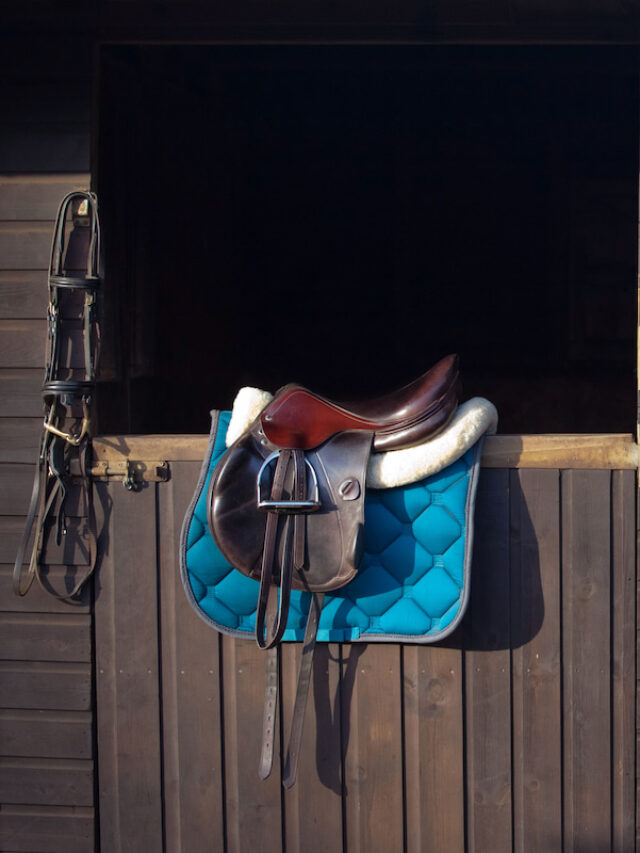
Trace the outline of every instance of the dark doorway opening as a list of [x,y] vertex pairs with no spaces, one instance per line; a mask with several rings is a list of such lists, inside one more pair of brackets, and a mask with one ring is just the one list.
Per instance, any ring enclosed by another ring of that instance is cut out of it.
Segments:
[[380,392],[411,379],[449,351],[461,354],[465,396],[484,395],[499,406],[502,432],[632,432],[635,428],[635,370],[638,148],[637,50],[633,48],[275,46],[175,47],[109,46],[102,48],[97,180],[106,238],[107,285],[104,374],[100,429],[106,432],[206,432],[209,409],[229,407],[237,388],[246,384],[272,389],[295,380],[329,396],[349,398]]

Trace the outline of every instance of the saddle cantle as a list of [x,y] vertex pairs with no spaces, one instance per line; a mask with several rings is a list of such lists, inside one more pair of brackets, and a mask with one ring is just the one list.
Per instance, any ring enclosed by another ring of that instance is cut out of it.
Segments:
[[[268,649],[261,778],[271,770],[277,697],[277,645],[281,641],[305,638],[283,784],[294,782],[315,641],[381,640],[431,642],[448,634],[458,623],[467,603],[474,500],[481,434],[495,427],[495,409],[485,400],[468,401],[456,413],[458,386],[457,357],[449,356],[405,389],[372,402],[348,406],[333,403],[295,386],[287,386],[273,398],[254,389],[254,400],[245,413],[234,405],[235,439],[223,450],[229,415],[213,415],[211,441],[194,498],[186,514],[181,543],[181,567],[186,593],[199,615],[219,630],[241,637],[253,630],[260,645]],[[379,436],[396,441],[398,449],[371,453]],[[432,428],[430,439],[413,441],[418,431]],[[320,410],[324,413],[317,423],[311,413]]]
[[337,404],[294,384],[283,387],[260,416],[263,433],[269,441],[280,447],[312,449],[339,432],[350,430],[369,430],[373,432],[373,450],[377,451],[403,448],[417,444],[434,435],[445,426],[456,410],[460,385],[457,355],[453,354],[442,359],[428,371],[410,384],[383,396],[353,403]]

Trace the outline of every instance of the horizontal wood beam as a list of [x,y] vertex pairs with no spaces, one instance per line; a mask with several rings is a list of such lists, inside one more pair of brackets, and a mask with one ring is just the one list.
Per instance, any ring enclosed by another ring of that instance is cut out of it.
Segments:
[[631,434],[594,434],[590,435],[570,434],[551,434],[549,435],[509,435],[488,437],[483,448],[482,466],[494,468],[524,468],[591,469],[606,469],[613,470],[636,469],[638,465],[638,447]]
[[[568,434],[547,435],[503,435],[487,437],[483,449],[482,466],[489,468],[545,468],[568,469],[602,469],[615,470],[636,469],[638,465],[638,447],[631,434],[602,434],[590,435]],[[94,455],[97,462],[117,462],[123,458],[135,461],[154,460],[181,461],[196,461],[204,459],[209,437],[198,435],[128,435],[124,436],[101,436],[94,439]]]

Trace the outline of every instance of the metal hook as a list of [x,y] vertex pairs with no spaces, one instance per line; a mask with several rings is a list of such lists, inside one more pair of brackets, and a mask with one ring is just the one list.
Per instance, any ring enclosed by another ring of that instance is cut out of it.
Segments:
[[130,491],[134,491],[136,486],[134,477],[134,473],[133,469],[129,460],[126,460],[126,472],[125,477],[123,480],[123,486],[126,490]]

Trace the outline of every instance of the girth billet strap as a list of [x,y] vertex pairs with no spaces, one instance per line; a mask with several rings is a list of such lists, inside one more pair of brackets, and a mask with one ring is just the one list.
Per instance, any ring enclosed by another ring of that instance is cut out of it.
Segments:
[[313,665],[313,661],[317,635],[324,593],[313,593],[306,626],[302,655],[299,668],[295,701],[285,762],[283,784],[286,789],[292,787],[296,779],[297,767],[302,737],[304,721]]
[[[295,782],[312,671],[314,654],[322,604],[324,597],[324,593],[313,593],[306,625],[302,655],[298,672],[296,694],[289,738],[285,760],[283,782],[284,788],[291,788]],[[263,781],[270,775],[273,763],[275,728],[277,719],[278,695],[279,645],[268,647],[265,670],[265,696],[263,720],[262,748],[258,775]]]
[[[49,299],[47,356],[42,391],[44,418],[33,488],[25,528],[14,565],[13,582],[15,594],[24,596],[36,578],[43,588],[57,598],[74,602],[94,570],[97,557],[97,536],[92,487],[89,470],[91,417],[100,340],[96,311],[97,292],[101,283],[100,230],[96,195],[90,192],[75,191],[64,197],[59,208],[53,235],[48,282]],[[58,594],[42,581],[41,571],[44,557],[48,519],[57,516],[56,538],[59,545],[66,532],[65,499],[71,483],[69,471],[71,459],[77,459],[80,470],[80,487],[84,499],[89,549],[89,567],[70,592]],[[69,347],[65,319],[65,303],[73,299],[73,293],[84,294],[82,320],[84,374],[81,379],[63,360]],[[28,570],[23,572],[26,551],[32,534],[34,538]],[[67,238],[69,212],[73,227]],[[68,427],[67,414],[77,419]]]

